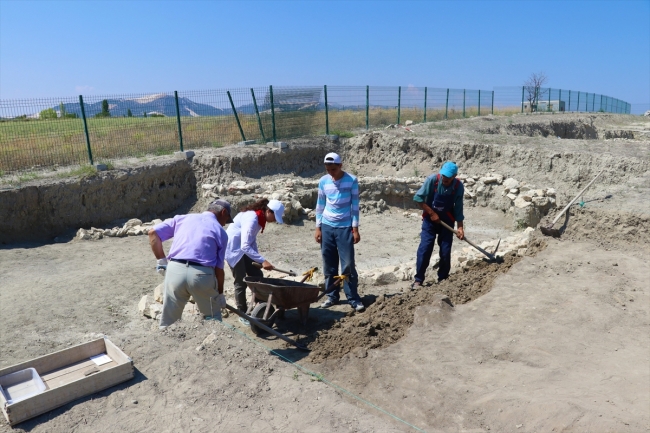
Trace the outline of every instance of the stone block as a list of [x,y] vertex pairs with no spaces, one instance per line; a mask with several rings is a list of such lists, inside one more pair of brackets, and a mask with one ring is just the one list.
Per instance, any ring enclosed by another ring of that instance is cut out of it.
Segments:
[[285,149],[288,148],[288,144],[285,142],[281,142],[281,141],[279,142],[268,142],[267,145],[269,145],[275,148],[281,149]]
[[521,196],[518,196],[514,201],[515,208],[516,207],[522,209],[526,208],[527,207],[532,205],[531,201],[529,201],[525,200],[525,198]]
[[152,295],[144,295],[139,302],[138,307],[138,311],[142,314],[147,317],[149,317],[150,311],[149,313],[150,308],[149,307],[154,303],[154,299]]
[[144,223],[139,219],[135,218],[129,220],[124,224],[123,228],[129,229],[134,227],[136,226],[140,226]]
[[519,187],[519,183],[516,179],[512,178],[508,178],[504,180],[503,183],[504,188],[509,189],[507,190],[515,189]]
[[162,283],[155,287],[154,292],[154,300],[162,304],[163,302],[164,296],[164,283]]
[[148,313],[148,315],[146,311],[144,315],[152,319],[157,319],[162,312],[163,307],[162,304],[157,303],[153,303],[149,305]]
[[174,155],[175,159],[182,160],[188,160],[192,159],[195,155],[195,151],[176,151],[178,152],[174,152]]
[[256,144],[256,140],[247,140],[245,141],[241,141],[236,144],[236,145],[241,147],[245,146],[252,145]]
[[105,164],[96,164],[95,167],[96,170],[99,171],[106,171],[108,170],[108,166]]

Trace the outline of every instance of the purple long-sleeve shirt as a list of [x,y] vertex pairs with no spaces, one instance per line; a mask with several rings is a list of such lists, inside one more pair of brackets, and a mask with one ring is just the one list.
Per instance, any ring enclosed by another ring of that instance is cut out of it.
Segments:
[[214,214],[208,211],[198,214],[178,215],[157,225],[153,228],[162,241],[174,238],[172,245],[167,258],[172,259],[181,259],[195,262],[205,266],[223,269],[225,253],[228,240],[226,232],[220,224]]

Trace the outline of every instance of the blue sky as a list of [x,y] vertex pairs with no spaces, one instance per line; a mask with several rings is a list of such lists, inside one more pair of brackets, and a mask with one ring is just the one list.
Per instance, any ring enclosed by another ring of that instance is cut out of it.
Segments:
[[634,111],[650,109],[650,0],[588,1],[276,1],[54,1],[0,0],[0,99],[102,95],[282,85],[408,85],[492,90],[496,86],[520,86],[531,72],[544,71],[549,78],[548,86],[606,94],[634,104]]

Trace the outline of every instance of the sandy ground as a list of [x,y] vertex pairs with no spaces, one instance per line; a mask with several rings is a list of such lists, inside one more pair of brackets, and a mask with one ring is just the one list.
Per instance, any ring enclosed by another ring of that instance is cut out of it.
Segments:
[[[435,299],[433,286],[427,303],[413,309],[413,324],[404,338],[381,349],[359,350],[318,363],[273,338],[258,339],[231,317],[224,324],[186,319],[162,334],[152,329],[153,322],[137,314],[137,301],[161,280],[153,271],[149,248],[144,237],[0,249],[4,285],[0,295],[2,367],[106,335],[132,357],[137,370],[136,379],[21,424],[16,428],[34,432],[95,431],[338,431],[414,431],[411,427],[351,397],[329,383],[341,387],[423,431],[617,431],[645,431],[650,425],[649,331],[648,248],[599,248],[595,243],[553,240],[535,257],[525,257],[496,279],[489,293],[472,302],[452,308]],[[380,265],[412,256],[417,243],[417,223],[388,213],[370,217],[359,248],[359,267]],[[297,269],[311,265],[319,258],[316,244],[311,245],[311,226],[269,226],[260,247],[279,265],[294,263]],[[353,320],[346,305],[331,310],[311,309],[309,326],[324,329],[335,317]],[[364,296],[403,292],[406,283],[375,288],[361,287]],[[269,347],[304,366],[313,376],[266,352]],[[373,241],[389,224],[396,229],[388,242]],[[197,351],[203,340],[214,331],[217,340]],[[296,317],[287,314],[287,331],[295,330]],[[381,244],[386,257],[377,254]]]
[[[138,301],[160,283],[145,236],[46,244],[17,244],[0,247],[0,368],[12,365],[105,335],[132,357],[136,370],[135,379],[19,424],[13,431],[44,432],[210,432],[214,431],[367,432],[416,431],[439,432],[644,432],[650,430],[650,235],[647,197],[631,186],[648,191],[647,173],[621,184],[595,190],[599,195],[616,190],[614,201],[589,202],[584,210],[574,209],[562,240],[540,238],[528,257],[507,257],[503,265],[480,265],[453,276],[448,282],[409,292],[407,282],[359,288],[369,310],[357,315],[345,304],[324,311],[313,304],[303,337],[313,352],[299,352],[273,337],[258,338],[231,316],[219,323],[188,315],[164,332],[137,312]],[[357,258],[359,271],[415,260],[420,221],[404,217],[400,208],[377,215],[363,215]],[[301,271],[321,265],[318,246],[313,240],[313,222],[291,225],[270,225],[259,239],[260,250],[277,266]],[[480,207],[467,209],[467,235],[479,242],[509,235],[509,222],[500,211]],[[620,146],[622,157],[646,158],[648,142]],[[298,331],[296,311],[289,311],[277,328],[291,336]],[[615,153],[618,143],[611,141],[605,151]],[[0,432],[12,431],[3,419],[0,423]]]

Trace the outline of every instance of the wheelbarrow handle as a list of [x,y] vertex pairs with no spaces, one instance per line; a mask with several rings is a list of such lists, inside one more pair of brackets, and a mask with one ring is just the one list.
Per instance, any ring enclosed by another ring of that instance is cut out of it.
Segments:
[[[289,271],[274,267],[273,270],[290,275],[291,276],[297,276],[297,275],[294,271],[290,270]],[[256,268],[262,269],[262,264],[255,262],[253,262],[253,266],[258,267]]]
[[[482,253],[486,256],[491,260],[493,261],[497,261],[496,257],[477,245],[472,242],[464,236],[463,235],[463,240]],[[447,229],[453,232],[453,233],[457,235],[458,234],[457,230],[454,229],[442,221],[439,221],[440,224]]]
[[225,308],[237,315],[243,318],[258,327],[274,335],[292,345],[302,350],[309,351],[307,347],[293,340],[268,326],[264,324],[252,317],[239,311],[238,309],[226,304]]

